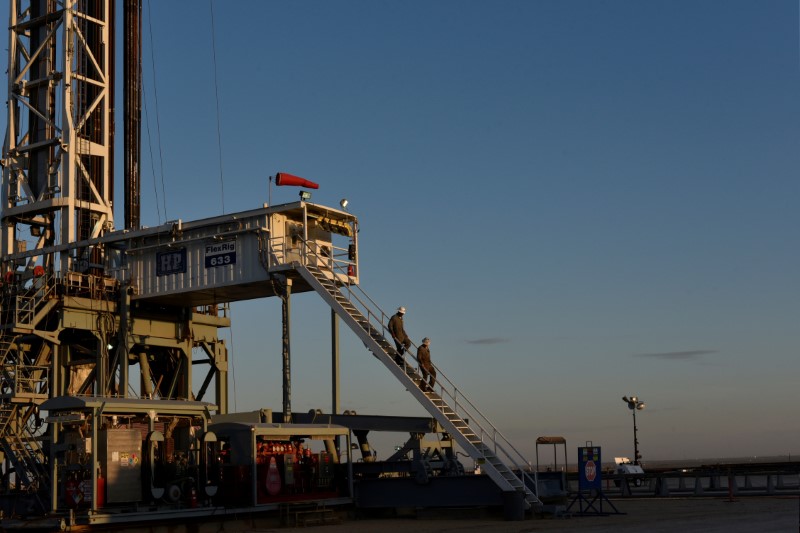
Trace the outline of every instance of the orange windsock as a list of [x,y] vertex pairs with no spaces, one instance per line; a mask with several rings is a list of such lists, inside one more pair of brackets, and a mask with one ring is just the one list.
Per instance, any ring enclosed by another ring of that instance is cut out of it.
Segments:
[[276,186],[298,186],[313,189],[318,189],[319,185],[311,181],[289,174],[281,172],[277,172],[275,179]]

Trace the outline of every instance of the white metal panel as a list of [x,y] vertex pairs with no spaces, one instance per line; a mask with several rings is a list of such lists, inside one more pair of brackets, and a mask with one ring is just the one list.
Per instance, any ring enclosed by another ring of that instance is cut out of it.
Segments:
[[[129,264],[132,274],[132,280],[137,288],[137,297],[157,296],[237,285],[267,281],[268,274],[260,259],[258,236],[254,233],[244,233],[233,237],[216,240],[212,238],[194,240],[186,242],[178,241],[169,245],[151,249],[141,254],[129,257]],[[235,247],[232,258],[227,264],[223,263],[218,265],[214,263],[221,254],[210,250],[221,243],[232,243]],[[178,258],[172,260],[170,256]]]
[[[354,239],[338,235],[336,244],[331,228],[353,233],[356,224],[355,219],[320,206],[313,206],[313,213],[307,213],[304,204],[288,204],[184,223],[177,221],[156,228],[116,234],[108,237],[107,272],[122,282],[130,282],[134,289],[132,299],[154,299],[166,304],[189,306],[206,305],[276,295],[276,287],[271,280],[269,272],[292,276],[293,262],[315,266],[331,279],[335,277],[345,283],[357,283],[356,260],[349,258],[349,248],[355,248]],[[303,292],[311,287],[299,285],[294,287],[295,291]]]

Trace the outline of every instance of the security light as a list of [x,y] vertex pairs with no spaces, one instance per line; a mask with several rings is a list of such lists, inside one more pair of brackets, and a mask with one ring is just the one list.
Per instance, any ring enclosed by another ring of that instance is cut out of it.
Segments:
[[640,464],[640,459],[641,457],[638,450],[638,443],[636,419],[636,411],[645,409],[645,403],[639,400],[637,396],[623,396],[622,399],[627,405],[632,412],[633,418],[634,450],[634,464],[636,465]]
[[345,198],[340,201],[340,205],[343,210],[346,210],[347,206],[349,203],[349,201]]
[[310,199],[312,195],[311,192],[307,191],[300,191],[299,195],[301,199],[302,200],[306,200]]

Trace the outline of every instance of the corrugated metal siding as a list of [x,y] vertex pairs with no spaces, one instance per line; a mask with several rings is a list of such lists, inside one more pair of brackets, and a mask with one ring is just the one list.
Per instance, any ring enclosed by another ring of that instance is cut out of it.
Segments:
[[[220,243],[214,239],[196,240],[183,244],[176,242],[170,247],[165,246],[147,251],[141,255],[129,257],[129,265],[132,275],[132,279],[137,287],[139,297],[158,296],[264,281],[268,279],[267,272],[259,258],[259,242],[256,234],[249,233],[223,240],[235,242],[235,263],[221,266],[206,266],[206,245]],[[185,273],[170,273],[158,275],[158,254],[172,251],[177,252],[184,248],[186,252]]]

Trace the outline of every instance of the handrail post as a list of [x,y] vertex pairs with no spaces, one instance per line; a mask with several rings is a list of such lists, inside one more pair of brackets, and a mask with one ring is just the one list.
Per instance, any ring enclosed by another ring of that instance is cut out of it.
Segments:
[[308,239],[308,228],[307,207],[305,202],[302,202],[303,206],[303,252],[301,255],[301,260],[303,265],[308,265],[307,257],[308,252],[309,254]]

